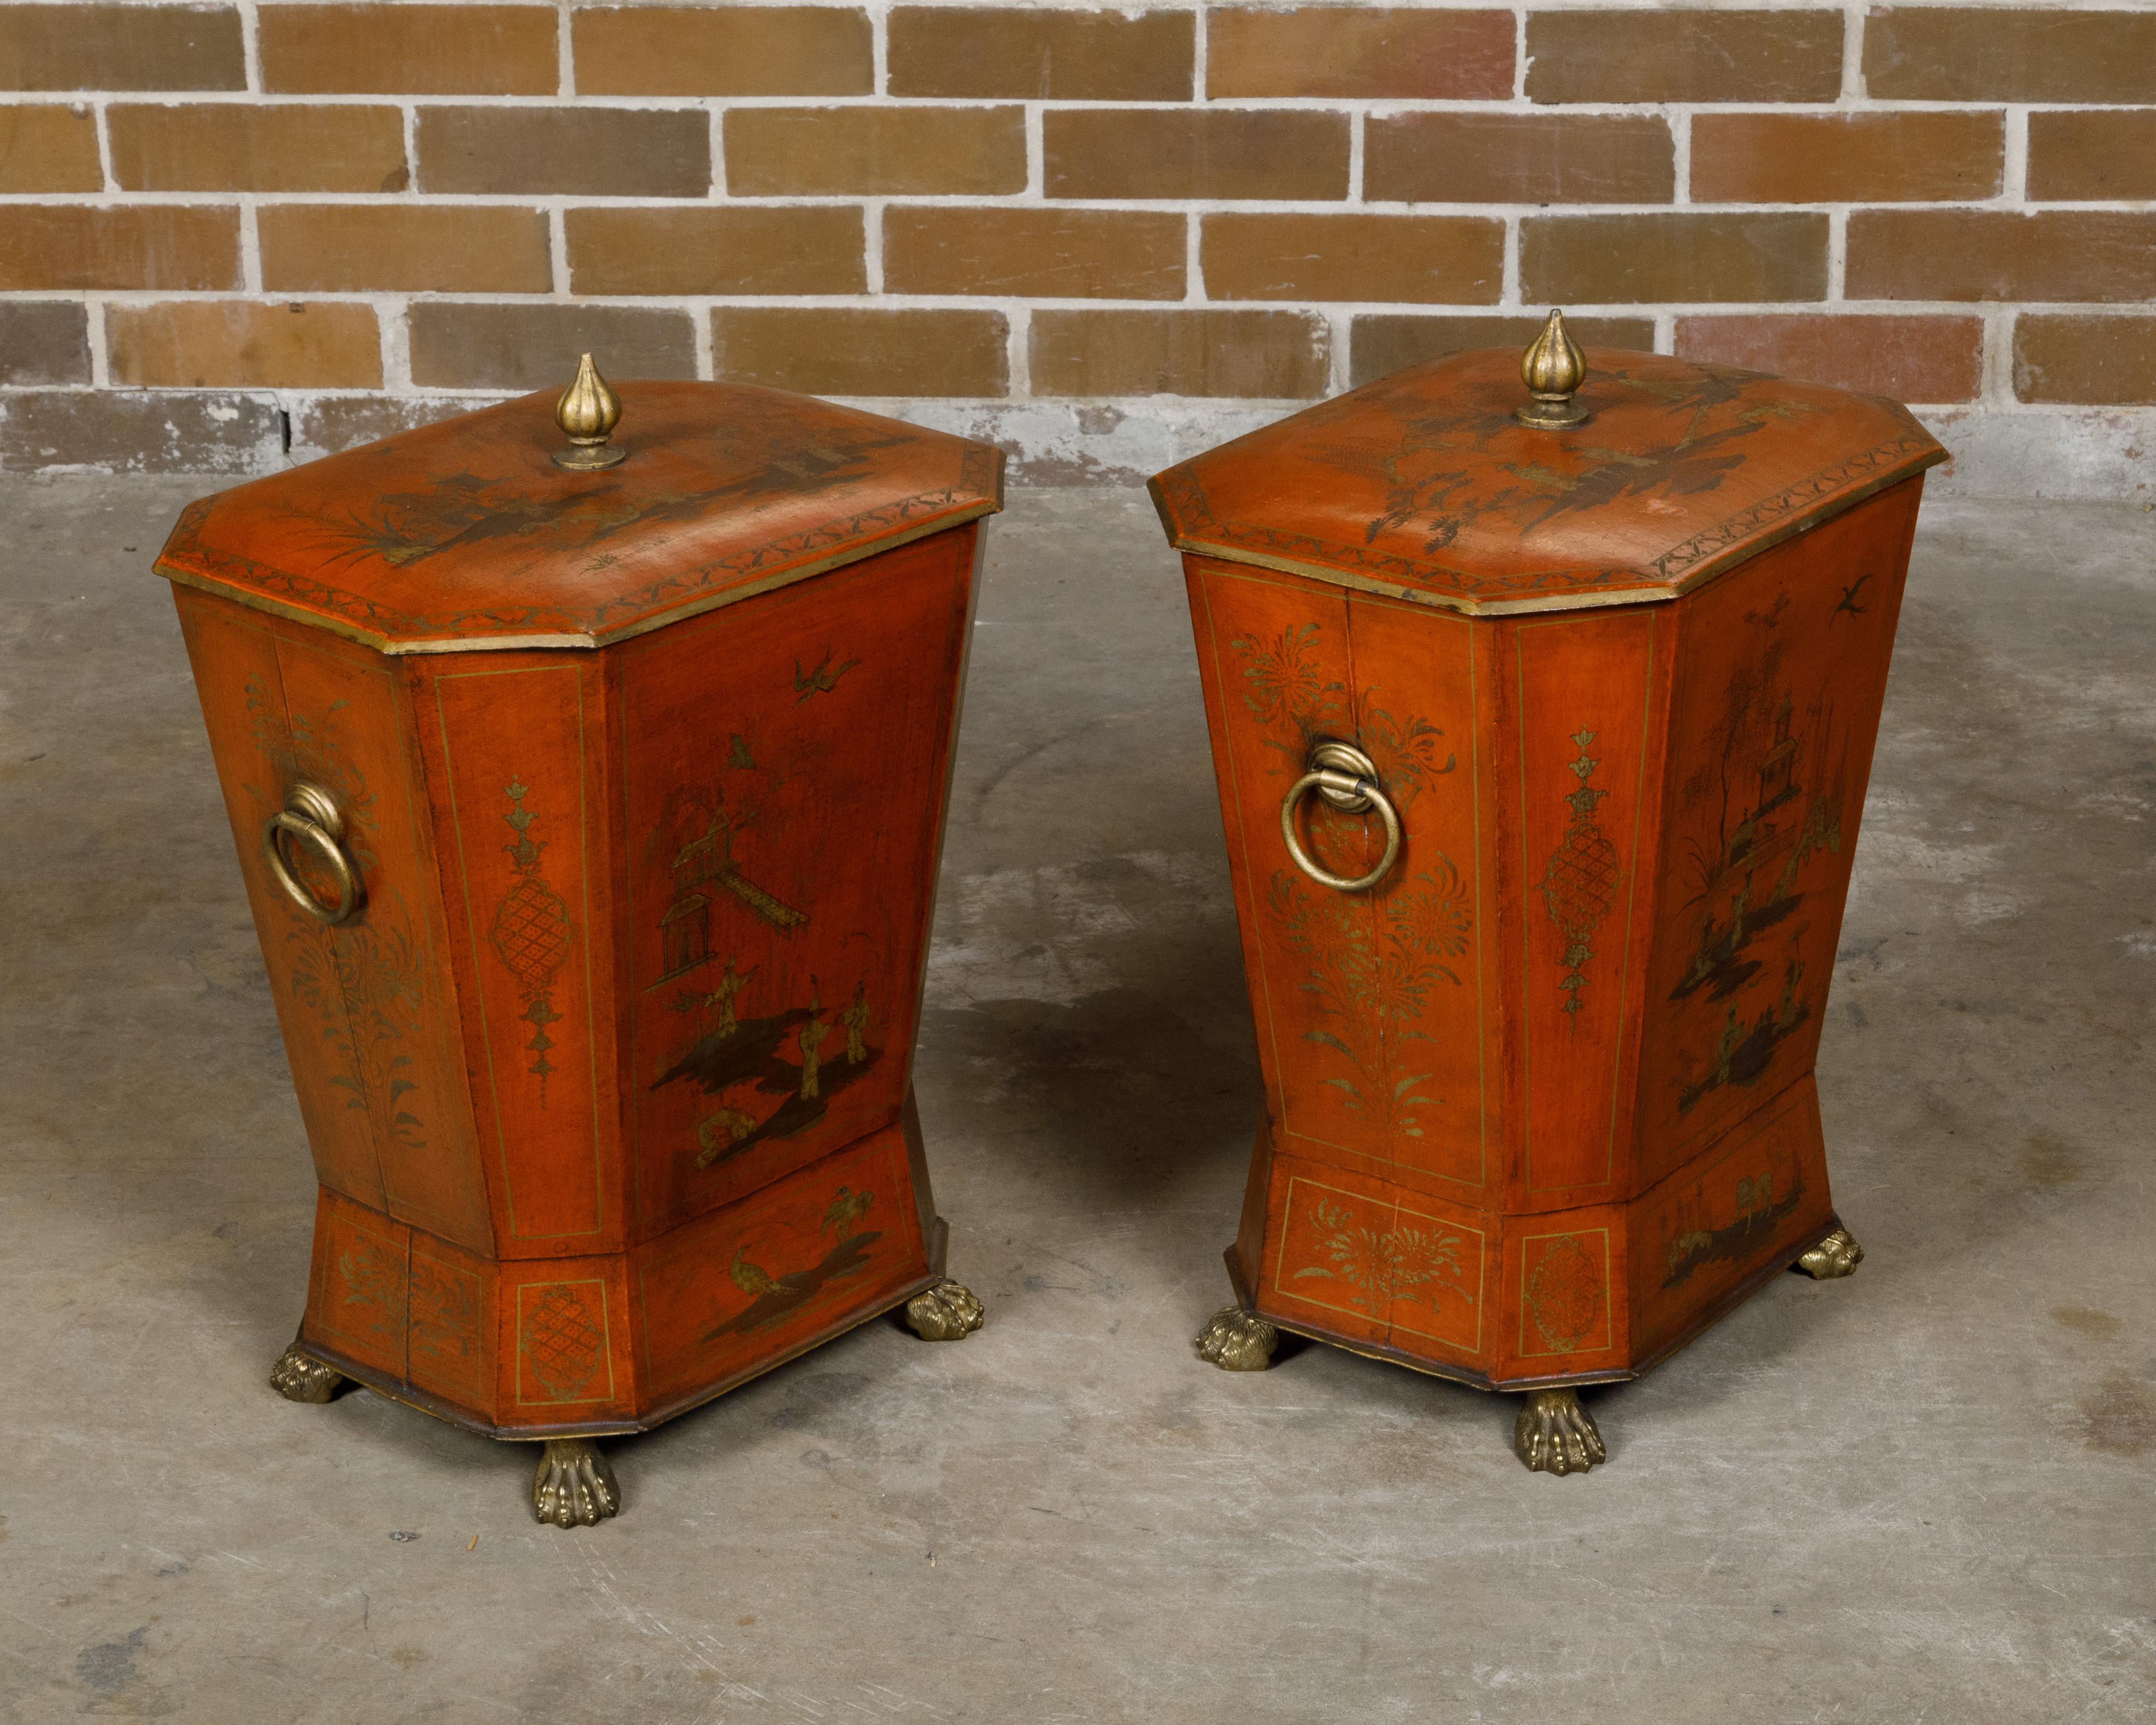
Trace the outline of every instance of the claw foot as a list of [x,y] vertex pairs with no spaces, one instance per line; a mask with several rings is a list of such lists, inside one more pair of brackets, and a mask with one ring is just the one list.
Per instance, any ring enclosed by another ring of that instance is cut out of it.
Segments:
[[1272,1323],[1240,1307],[1229,1307],[1216,1313],[1194,1340],[1201,1358],[1226,1371],[1260,1371],[1267,1368],[1279,1342],[1279,1332]]
[[1606,1450],[1594,1422],[1581,1405],[1575,1389],[1566,1388],[1529,1392],[1516,1421],[1513,1447],[1519,1459],[1531,1471],[1563,1474],[1588,1471],[1594,1465],[1606,1461]]
[[288,1400],[305,1404],[325,1404],[330,1402],[346,1382],[341,1373],[305,1353],[297,1341],[290,1345],[275,1363],[269,1377],[270,1387]]
[[1792,1268],[1820,1281],[1851,1276],[1864,1259],[1864,1250],[1846,1229],[1838,1228],[1797,1259]]
[[961,1284],[946,1279],[911,1299],[905,1307],[905,1320],[918,1337],[927,1341],[956,1341],[980,1328],[985,1318],[982,1302]]
[[547,1440],[532,1483],[532,1504],[538,1521],[563,1527],[593,1525],[619,1512],[622,1499],[613,1470],[593,1442],[588,1440]]

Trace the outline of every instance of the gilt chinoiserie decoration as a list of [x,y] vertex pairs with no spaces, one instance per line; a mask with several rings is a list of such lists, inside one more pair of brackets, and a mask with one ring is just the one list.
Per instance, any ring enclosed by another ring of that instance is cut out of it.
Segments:
[[568,391],[502,403],[191,504],[157,562],[175,594],[321,1189],[304,1321],[272,1382],[292,1399],[324,1401],[348,1378],[478,1432],[547,1443],[533,1493],[541,1518],[567,1525],[614,1513],[619,1493],[593,1438],[645,1430],[893,1307],[933,1340],[978,1327],[979,1304],[948,1281],[909,1081],[982,525],[1000,505],[1000,456],[985,445],[760,388],[603,381],[588,358]]
[[1515,1445],[1529,1467],[1568,1473],[1604,1459],[1576,1386],[1637,1376],[1787,1267],[1846,1275],[1861,1255],[1830,1199],[1813,1070],[1924,472],[1945,454],[1898,404],[1758,374],[1632,352],[1580,354],[1555,314],[1530,352],[1459,353],[1363,388],[1166,471],[1152,485],[1168,534],[1183,556],[1266,1098],[1230,1272],[1238,1301],[1198,1338],[1202,1354],[1228,1368],[1262,1368],[1285,1329],[1486,1388],[1528,1392]]

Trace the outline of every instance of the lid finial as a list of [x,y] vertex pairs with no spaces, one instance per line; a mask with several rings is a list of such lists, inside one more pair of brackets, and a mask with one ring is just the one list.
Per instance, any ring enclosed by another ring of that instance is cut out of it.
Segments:
[[1589,412],[1572,398],[1588,376],[1584,356],[1565,327],[1561,310],[1552,309],[1542,331],[1522,354],[1521,376],[1533,400],[1514,412],[1515,421],[1529,428],[1555,430],[1575,427],[1587,421]]
[[608,439],[622,416],[619,399],[598,372],[590,352],[583,353],[576,377],[557,400],[554,418],[572,446],[552,454],[556,465],[572,471],[593,471],[612,467],[625,459],[626,449],[608,446]]

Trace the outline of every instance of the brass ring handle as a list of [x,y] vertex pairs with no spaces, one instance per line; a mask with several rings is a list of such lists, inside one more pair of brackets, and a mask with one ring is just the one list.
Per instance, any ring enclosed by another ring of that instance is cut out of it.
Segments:
[[[288,793],[285,807],[264,824],[264,850],[270,872],[280,888],[302,911],[326,925],[335,926],[348,921],[363,901],[364,891],[359,872],[341,843],[344,825],[341,813],[327,793],[311,785],[300,783]],[[336,881],[339,896],[336,906],[325,906],[295,874],[286,861],[280,839],[285,834],[311,847]]]
[[[1365,753],[1343,742],[1326,740],[1312,747],[1308,770],[1291,786],[1283,801],[1281,815],[1282,832],[1290,856],[1298,868],[1314,880],[1343,892],[1360,892],[1373,887],[1387,875],[1397,859],[1403,836],[1399,813],[1379,785],[1374,763]],[[1296,830],[1296,809],[1303,797],[1314,788],[1333,807],[1345,813],[1362,813],[1374,808],[1386,826],[1384,852],[1374,868],[1359,879],[1336,875],[1319,866],[1304,850]]]

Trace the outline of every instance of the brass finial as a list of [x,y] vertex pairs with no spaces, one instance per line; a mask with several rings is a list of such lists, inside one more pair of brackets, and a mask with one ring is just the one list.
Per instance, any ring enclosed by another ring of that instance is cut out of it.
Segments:
[[1533,400],[1514,412],[1517,422],[1530,428],[1556,430],[1578,426],[1589,418],[1588,411],[1572,398],[1588,376],[1584,356],[1567,331],[1561,311],[1553,308],[1542,331],[1522,354],[1521,376]]
[[582,354],[576,377],[558,398],[554,413],[557,423],[572,446],[552,454],[556,465],[574,472],[608,469],[625,459],[626,450],[608,445],[608,439],[621,417],[620,399],[601,376],[589,352]]

